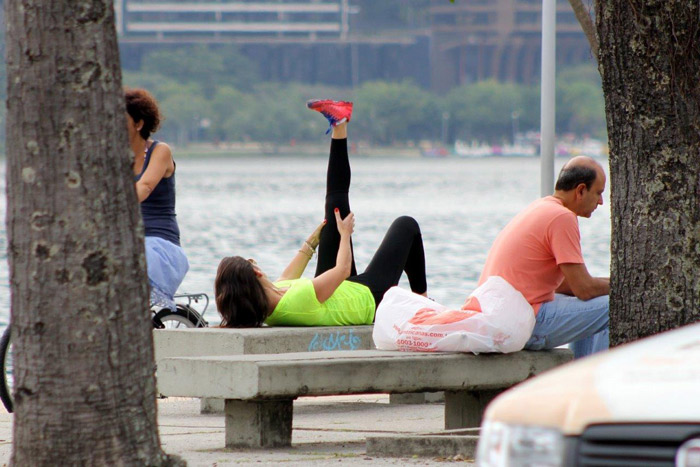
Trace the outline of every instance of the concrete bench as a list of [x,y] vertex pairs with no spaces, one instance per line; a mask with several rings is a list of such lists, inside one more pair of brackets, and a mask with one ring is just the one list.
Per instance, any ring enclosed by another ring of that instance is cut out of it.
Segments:
[[209,397],[225,399],[226,447],[262,448],[291,446],[293,402],[298,396],[310,396],[373,393],[404,393],[445,391],[445,429],[453,429],[478,426],[487,403],[500,392],[534,375],[571,360],[572,352],[562,349],[547,351],[525,351],[509,354],[417,353],[371,350],[312,352],[263,355],[246,355],[223,357],[187,357],[162,359],[158,373],[158,388],[165,396]]
[[155,358],[157,362],[164,358],[187,356],[215,356],[253,354],[269,354],[299,352],[373,349],[372,333],[373,325],[361,326],[301,327],[271,327],[234,329],[230,328],[199,328],[154,330]]
[[[154,330],[155,359],[158,369],[161,359],[173,357],[226,356],[249,354],[268,354],[302,352],[373,349],[372,331],[373,325],[359,326],[303,327],[220,328],[195,328]],[[224,399],[201,397],[200,413],[224,413]]]

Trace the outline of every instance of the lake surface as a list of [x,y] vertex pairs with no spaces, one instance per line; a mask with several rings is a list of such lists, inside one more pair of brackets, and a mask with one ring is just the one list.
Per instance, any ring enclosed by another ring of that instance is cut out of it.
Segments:
[[[429,296],[446,305],[458,307],[475,287],[489,247],[501,228],[518,212],[539,196],[539,158],[429,159],[351,157],[353,175],[350,196],[352,209],[356,216],[356,229],[353,240],[358,271],[363,270],[392,220],[402,214],[414,216],[421,225],[425,245]],[[194,158],[177,160],[177,211],[182,239],[191,267],[180,291],[207,293],[213,301],[213,282],[220,257],[234,255],[254,258],[270,277],[276,278],[296,252],[303,241],[323,218],[326,157],[286,157]],[[610,260],[610,214],[606,189],[605,202],[589,219],[580,218],[583,252],[592,275],[608,276]],[[8,319],[10,299],[4,221],[0,233],[0,324],[3,328]],[[212,323],[218,323],[219,319],[213,304],[204,316]],[[5,170],[4,162],[0,168],[0,183],[4,194]],[[0,214],[4,220],[6,208],[4,195],[0,201]],[[315,266],[314,257],[304,276],[312,277]],[[555,173],[566,160],[556,160]],[[404,277],[401,285],[408,287]]]

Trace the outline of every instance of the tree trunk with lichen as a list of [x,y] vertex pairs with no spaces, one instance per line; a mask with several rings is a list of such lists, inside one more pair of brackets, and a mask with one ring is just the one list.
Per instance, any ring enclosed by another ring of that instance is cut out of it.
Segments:
[[599,63],[605,97],[607,121],[610,148],[612,221],[611,302],[611,343],[618,344],[700,320],[700,14],[697,0],[598,0],[596,6],[596,22],[600,42]]
[[108,0],[57,2],[34,0],[5,0],[8,86],[7,145],[7,223],[15,381],[15,408],[12,463],[19,466],[90,465],[170,465],[178,461],[162,453],[157,432],[153,352],[141,220],[131,170],[125,122],[125,111],[112,2]]

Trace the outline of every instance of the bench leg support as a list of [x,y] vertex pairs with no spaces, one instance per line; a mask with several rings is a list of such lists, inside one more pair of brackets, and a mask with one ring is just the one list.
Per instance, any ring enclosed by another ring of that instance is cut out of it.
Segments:
[[225,404],[225,429],[226,447],[233,448],[262,448],[285,447],[291,446],[293,409],[293,399],[285,400],[257,401],[245,401],[226,399]]
[[449,430],[451,429],[479,427],[481,423],[484,411],[490,401],[504,390],[479,391],[445,391],[445,429]]
[[225,411],[225,400],[216,398],[200,398],[200,414],[223,414]]

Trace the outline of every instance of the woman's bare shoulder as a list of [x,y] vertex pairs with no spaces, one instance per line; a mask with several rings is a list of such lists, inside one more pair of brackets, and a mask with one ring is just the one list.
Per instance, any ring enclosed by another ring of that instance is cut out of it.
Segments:
[[152,157],[172,157],[172,151],[170,147],[167,143],[161,142],[159,141],[153,150]]

